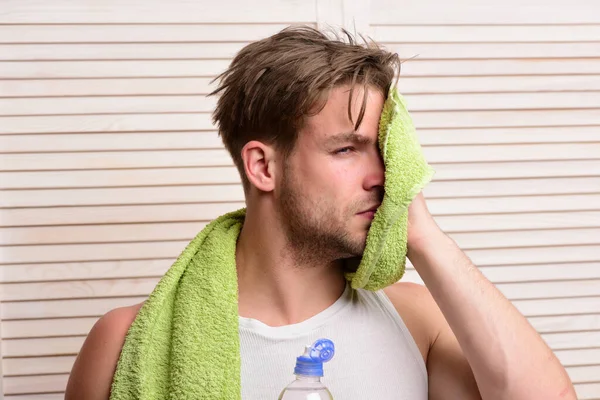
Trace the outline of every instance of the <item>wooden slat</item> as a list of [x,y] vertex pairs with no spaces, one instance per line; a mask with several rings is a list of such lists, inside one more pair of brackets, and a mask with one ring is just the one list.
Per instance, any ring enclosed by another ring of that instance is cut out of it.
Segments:
[[[22,81],[18,80],[0,80],[0,93],[5,97],[19,97],[23,96],[30,97],[57,96],[87,96],[134,95],[154,95],[158,94],[167,95],[202,94],[206,95],[216,89],[217,84],[210,84],[211,78],[180,78],[173,78],[97,79],[47,80],[43,79]],[[589,77],[580,77],[574,81],[570,79],[566,83],[563,78],[558,83],[553,77],[544,77],[544,85],[551,84],[566,84],[570,87],[589,83]],[[518,78],[511,78],[513,82]],[[522,79],[520,84],[525,84]]]
[[[200,149],[223,149],[223,142],[216,131],[199,131],[197,132],[147,132],[125,133],[103,133],[91,134],[87,133],[24,135],[0,135],[0,148],[3,153],[63,152],[84,151],[137,150]],[[587,136],[584,132],[580,139],[585,140]]]
[[[47,208],[21,208],[5,209],[1,211],[0,226],[36,226],[57,225],[166,222],[208,220],[225,213],[245,206],[244,201],[237,202],[177,204],[120,205],[108,206],[54,207],[50,213]],[[512,213],[586,211],[593,210],[600,200],[600,194],[587,194],[583,195],[509,197],[446,199],[428,199],[428,207],[434,216]]]
[[[600,244],[600,212],[554,213],[499,215],[492,218],[485,215],[441,216],[436,218],[441,227],[464,249],[514,248],[539,246]],[[0,228],[0,237],[4,246],[43,244],[107,243],[156,241],[191,240],[208,222],[219,216],[215,214],[208,219],[182,222],[163,222],[136,224],[117,224],[13,227]],[[547,224],[540,227],[545,228],[553,227],[551,218],[558,220],[559,228],[580,218],[581,224],[597,222],[592,228],[572,229],[566,236],[564,231],[547,229],[539,231],[529,230],[524,232],[519,229],[526,229],[527,223]],[[475,225],[479,219],[483,219],[482,223]],[[496,225],[500,220],[501,226]],[[586,221],[591,217],[593,221]],[[472,234],[469,230],[476,231]],[[492,232],[481,232],[487,230]]]
[[[381,42],[379,43],[389,51],[396,52],[404,59],[415,57],[419,59],[480,59],[547,58],[571,58],[598,57],[600,53],[596,42],[573,42],[563,43],[554,41],[550,42],[538,42],[532,43],[514,42],[510,43],[494,42],[478,43],[466,42],[412,43],[412,36],[405,37],[394,37],[393,40],[398,42]],[[35,50],[19,47],[10,50],[16,59],[28,59]],[[51,57],[50,52],[39,51],[35,53],[41,57]],[[113,47],[105,50],[106,52],[115,51]],[[464,30],[470,27],[460,27]],[[63,49],[55,48],[59,52]],[[417,40],[421,40],[420,36]]]
[[481,2],[466,0],[450,3],[441,3],[436,0],[419,1],[410,3],[410,12],[389,12],[397,9],[398,3],[393,0],[379,0],[371,2],[370,21],[372,25],[377,24],[472,24],[480,25],[495,24],[559,24],[598,23],[597,4],[592,0],[577,0],[568,3],[560,2],[529,2],[525,3],[512,0],[501,2],[493,2],[489,1]]
[[[168,114],[140,114],[45,116],[28,116],[0,117],[0,134],[96,132],[119,132],[152,131],[156,132],[178,130],[215,130],[209,113],[170,113]],[[526,127],[555,126],[579,126],[600,125],[600,112],[596,109],[580,109],[576,110],[530,110],[508,111],[487,111],[413,112],[412,116],[417,129],[462,128]]]
[[196,149],[133,151],[100,152],[50,153],[10,154],[2,155],[0,159],[0,168],[5,171],[80,169],[102,169],[176,167],[203,167],[232,166],[233,162],[228,152],[223,148],[194,150]]
[[65,395],[64,392],[55,392],[57,393],[43,394],[32,394],[18,395],[20,394],[12,395],[5,395],[5,400],[64,400]]
[[[110,97],[84,97],[50,98],[0,99],[0,115],[44,115],[125,113],[196,112],[200,113],[211,112],[216,108],[216,98],[203,95],[187,95],[183,96],[142,96],[132,97],[122,96],[117,99]],[[588,98],[592,107],[595,103],[594,92],[587,95],[581,94],[584,101]],[[576,100],[570,102],[567,95],[565,106],[574,105]],[[551,105],[552,98],[546,103]],[[532,101],[537,100],[533,97]]]
[[575,348],[595,348],[600,347],[600,331],[593,331],[589,332],[581,332],[563,333],[541,334],[542,338],[546,341],[551,348],[555,350]]
[[3,340],[3,357],[46,356],[69,355],[76,355],[79,351],[85,339],[85,336],[73,337],[39,338],[13,339]]
[[169,3],[159,0],[150,0],[146,1],[136,0],[121,1],[117,0],[107,0],[101,4],[72,2],[68,0],[57,0],[50,6],[40,0],[23,3],[17,0],[7,0],[4,5],[9,11],[0,16],[0,23],[18,23],[25,24],[48,23],[54,24],[61,23],[93,24],[102,23],[207,23],[259,22],[266,23],[289,21],[316,21],[316,7],[313,2],[280,2],[276,0],[261,0],[261,12],[257,13],[256,7],[239,0],[227,0],[216,3],[193,2],[178,0]]
[[[148,295],[159,281],[158,277],[150,278],[136,278],[100,280],[52,282],[14,283],[0,283],[1,292],[0,301],[48,300],[57,299],[108,297],[115,297],[131,295],[136,296]],[[597,295],[600,291],[600,279],[593,280],[538,282],[501,283],[496,284],[497,288],[510,300],[550,298],[563,298],[589,296]]]
[[[225,202],[221,203],[146,205],[124,206],[76,207],[63,207],[53,208],[51,213],[46,208],[2,209],[2,225],[9,226],[35,226],[52,225],[128,223],[134,222],[163,222],[210,220],[220,215],[230,211],[236,210],[245,206],[244,202]],[[578,200],[573,197],[574,202]],[[589,200],[593,201],[594,197]]]
[[21,358],[8,358],[3,360],[3,371],[5,376],[49,374],[61,374],[70,373],[76,356],[57,356],[55,357],[43,357]]
[[596,176],[600,174],[600,160],[562,160],[560,161],[539,161],[531,162],[527,161],[519,162],[502,162],[480,163],[475,165],[470,163],[431,163],[436,172],[435,177],[436,181],[452,180],[459,179],[494,179],[525,178],[579,176],[583,175],[592,176]]
[[[214,148],[224,148],[221,139],[216,131],[182,132],[165,132],[93,133],[0,135],[0,152],[4,153],[92,151],[129,150],[156,150]],[[417,132],[421,146],[458,145],[558,143],[577,143],[600,142],[599,128],[591,126],[574,126],[576,127],[514,128],[499,128],[464,130],[460,129],[429,130],[421,129]]]
[[[55,206],[151,204],[197,202],[244,202],[242,185],[230,185],[174,186],[162,187],[57,189],[42,189],[5,191],[0,199],[0,207],[30,207]],[[548,178],[515,180],[435,181],[424,189],[425,197],[429,199],[440,198],[459,198],[525,195],[597,193],[600,182],[600,178]],[[572,227],[592,227],[597,225],[586,223],[582,224],[566,224]],[[548,226],[536,224],[529,229],[533,229],[537,226]],[[565,217],[552,218],[552,222]]]
[[0,172],[0,179],[3,189],[44,188],[70,188],[93,187],[125,187],[140,186],[202,184],[233,184],[240,183],[240,176],[237,169],[233,166],[222,167],[150,169],[124,170],[63,171],[59,173],[51,171],[37,172]]
[[[180,240],[182,241],[115,243],[82,244],[33,245],[25,246],[3,246],[2,264],[8,264],[24,263],[22,264],[37,263],[100,261],[174,258],[179,255],[190,240]],[[579,245],[577,246],[565,246],[495,249],[481,250],[469,250],[468,255],[472,258],[476,265],[487,266],[533,264],[552,263],[572,263],[597,261],[597,257],[600,245]]]
[[[76,60],[119,60],[164,59],[213,59],[218,58],[229,59],[234,57],[248,42],[240,42],[222,43],[212,42],[204,43],[200,42],[184,43],[94,43],[80,44],[76,43],[46,44],[0,44],[0,60],[13,61]],[[588,50],[586,45],[569,47],[559,45],[551,45],[551,49],[561,54],[569,54],[573,56],[584,56],[588,54],[593,54],[593,47]],[[251,29],[265,29],[258,25],[247,25]],[[132,26],[131,32],[141,28]],[[0,33],[9,27],[0,27]],[[8,29],[14,29],[19,26],[12,26]],[[38,28],[44,29],[46,27],[38,26]],[[157,26],[159,30],[163,28]],[[109,26],[106,30],[111,30]]]
[[[0,302],[1,313],[3,320],[78,317],[98,317],[115,308],[137,304],[145,300],[145,296],[138,297],[77,299],[73,300],[50,300],[30,302]],[[538,300],[517,300],[512,303],[527,317],[536,316],[571,315],[587,314],[591,313],[600,314],[600,297],[589,297],[585,298],[548,299]]]
[[[8,339],[34,337],[47,337],[64,336],[87,335],[98,318],[94,317],[83,317],[85,318],[45,319],[6,321],[2,321],[2,339]],[[9,374],[6,370],[4,374]]]
[[0,263],[21,263],[95,261],[174,258],[178,256],[189,242],[189,240],[181,240],[183,241],[161,242],[123,243],[95,244],[53,245],[23,246],[3,246],[3,256]]
[[577,397],[580,400],[597,400],[600,392],[600,382],[595,383],[577,384],[575,386]]
[[580,349],[576,350],[558,350],[554,352],[558,358],[564,366],[589,365],[600,365],[600,349]]
[[[57,300],[26,302],[4,302],[0,303],[1,316],[4,324],[4,320],[21,319],[58,318],[85,317],[99,317],[111,310],[116,308],[138,304],[146,300],[147,296],[139,296],[137,297],[103,298],[68,300]],[[33,355],[39,355],[34,352]]]
[[67,374],[57,374],[55,375],[41,375],[17,377],[4,377],[4,390],[7,395],[14,394],[26,394],[30,393],[35,394],[46,392],[59,392],[65,390],[69,375]]
[[118,261],[49,263],[4,265],[0,265],[0,274],[3,282],[55,281],[66,280],[104,279],[127,278],[142,276],[162,276],[176,259],[174,257],[170,258],[150,260],[124,260]]
[[[216,97],[208,97],[204,95],[162,96],[121,96],[117,99],[110,97],[21,98],[0,98],[0,116],[23,115],[43,115],[115,113],[212,112],[216,106]],[[559,92],[539,93],[453,94],[422,94],[406,95],[407,107],[414,112],[421,111],[474,110],[564,109],[579,108],[600,108],[600,92],[583,92],[563,93]]]
[[[162,38],[156,37],[151,30],[149,35],[154,38],[155,43],[127,43],[128,37],[112,39],[123,41],[112,43],[64,43],[81,39],[73,36],[65,37],[63,43],[56,44],[37,43],[33,45],[25,43],[7,44],[0,44],[0,60],[15,61],[70,60],[108,60],[181,59],[231,58],[248,43],[243,39],[241,41],[216,43],[184,42],[190,39],[182,38],[179,43],[161,43]],[[415,57],[419,59],[496,59],[519,58],[575,58],[598,57],[600,53],[596,42],[577,42],[493,43],[462,43],[458,42],[428,43],[411,43],[412,36],[404,36],[396,43],[379,42],[389,51],[396,52],[404,59]],[[38,29],[55,29],[51,34],[56,36],[60,26],[43,27],[38,25]],[[132,26],[130,32],[141,28]],[[9,27],[0,27],[1,32]],[[25,35],[31,36],[33,32],[29,32]],[[39,38],[41,42],[49,39]],[[251,24],[249,29],[256,29]],[[224,35],[232,35],[226,31]],[[15,26],[9,28],[14,31]]]
[[[230,60],[148,60],[132,61],[124,60],[108,61],[104,60],[94,61],[14,61],[0,64],[0,78],[6,79],[74,78],[175,77],[179,76],[194,77],[210,77],[218,75],[229,66]],[[417,58],[403,62],[401,72],[403,76],[421,77],[438,76],[536,75],[577,74],[600,74],[600,58],[544,59],[532,59],[510,60],[501,59],[455,60],[421,60]]]
[[[210,84],[211,78],[185,77],[143,78],[138,77],[134,79],[121,79],[117,78],[101,79],[71,79],[63,80],[41,79],[17,80],[0,80],[0,92],[3,97],[16,97],[23,96],[32,97],[55,96],[157,95],[207,94],[216,88],[217,83]],[[435,77],[424,78],[401,75],[399,86],[400,91],[405,94],[432,93],[471,93],[553,91],[596,91],[600,90],[600,75],[583,75],[497,76]]]
[[530,282],[508,283],[500,283],[495,286],[510,300],[521,299],[558,298],[562,298],[599,295],[600,291],[600,279],[594,280],[566,281],[544,282]]
[[516,25],[509,28],[501,25],[472,25],[421,26],[399,25],[377,25],[370,27],[374,39],[383,42],[437,43],[455,42],[483,42],[488,43],[501,42],[596,42],[600,36],[600,25]]
[[0,301],[46,300],[57,299],[82,298],[105,297],[134,296],[142,296],[150,294],[158,282],[159,278],[143,278],[79,281],[55,282],[25,283],[16,283],[12,284],[0,283]]
[[[232,166],[233,162],[228,152],[223,147],[211,149],[147,150],[143,151],[117,151],[56,153],[6,154],[1,156],[0,169],[6,171],[81,169],[153,168],[170,167],[219,166]],[[474,162],[479,163],[560,160],[569,161],[595,159],[600,153],[600,141],[596,143],[572,143],[493,145],[469,146],[428,146],[423,148],[424,155],[431,164],[458,163],[464,164]],[[19,184],[18,174],[5,175],[7,189]],[[590,175],[583,167],[580,175]],[[11,183],[10,178],[17,179],[17,183]],[[90,186],[101,186],[95,183]]]
[[[537,317],[529,318],[529,321],[536,330],[540,333],[561,332],[565,332],[581,330],[593,330],[600,331],[600,314],[596,314],[594,315],[580,315],[566,316],[544,317]],[[585,363],[589,365],[593,363]]]
[[573,383],[577,384],[578,383],[595,382],[599,380],[600,374],[600,365],[593,366],[588,366],[570,367],[566,369]]
[[550,281],[554,281],[576,279],[600,279],[600,262],[594,261],[587,263],[575,263],[555,264],[533,265],[499,266],[493,266],[481,267],[480,269],[488,279],[495,283],[508,282],[523,282],[545,280]]
[[527,317],[534,316],[569,315],[576,315],[590,313],[600,314],[600,297],[596,297],[557,299],[531,300],[522,300],[514,301],[513,303],[521,313]]
[[476,265],[484,266],[503,265],[538,264],[558,262],[558,263],[585,262],[597,261],[600,249],[600,245],[584,245],[580,246],[556,246],[552,247],[538,248],[477,250],[471,250],[467,252],[469,256]]

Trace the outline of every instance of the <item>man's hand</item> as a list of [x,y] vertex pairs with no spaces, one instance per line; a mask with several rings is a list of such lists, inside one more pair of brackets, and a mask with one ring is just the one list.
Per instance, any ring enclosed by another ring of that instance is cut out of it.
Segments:
[[416,250],[427,246],[426,241],[434,235],[441,233],[441,230],[435,221],[428,209],[423,193],[421,191],[413,200],[408,209],[408,245],[409,259],[410,257],[411,250]]

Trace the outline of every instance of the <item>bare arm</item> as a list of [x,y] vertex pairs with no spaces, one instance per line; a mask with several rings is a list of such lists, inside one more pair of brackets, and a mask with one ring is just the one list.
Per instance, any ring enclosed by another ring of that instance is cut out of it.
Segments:
[[88,335],[77,357],[72,369],[68,382],[65,395],[65,400],[109,400],[113,377],[125,338],[128,330],[136,316],[141,304],[129,307],[119,308],[111,311],[98,320]]
[[428,212],[423,196],[419,195],[409,208],[409,258],[442,312],[457,341],[455,343],[451,333],[441,331],[438,338],[431,348],[431,358],[427,366],[436,370],[430,386],[433,392],[443,393],[460,369],[454,371],[451,365],[460,365],[459,346],[471,369],[482,399],[487,400],[576,399],[574,388],[565,370],[551,350],[527,320],[473,264],[455,242],[441,231]]

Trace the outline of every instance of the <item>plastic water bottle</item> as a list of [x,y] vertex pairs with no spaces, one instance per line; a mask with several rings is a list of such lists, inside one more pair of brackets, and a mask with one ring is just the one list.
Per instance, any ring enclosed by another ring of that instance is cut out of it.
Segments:
[[323,362],[327,362],[333,358],[335,351],[334,343],[328,339],[319,339],[311,346],[306,346],[304,354],[298,357],[294,371],[296,379],[287,386],[281,393],[278,400],[334,400],[330,392],[321,381],[321,377],[323,377]]

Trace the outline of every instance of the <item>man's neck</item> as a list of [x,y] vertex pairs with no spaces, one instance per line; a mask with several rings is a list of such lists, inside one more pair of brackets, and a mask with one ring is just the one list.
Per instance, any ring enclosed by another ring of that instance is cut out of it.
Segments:
[[270,326],[282,326],[301,322],[317,314],[332,305],[343,293],[346,283],[340,261],[331,260],[316,260],[310,257],[299,257],[293,254],[281,230],[274,228],[279,225],[276,220],[270,221],[264,216],[247,214],[236,248],[236,259],[238,278],[239,302],[239,316],[256,319]]

